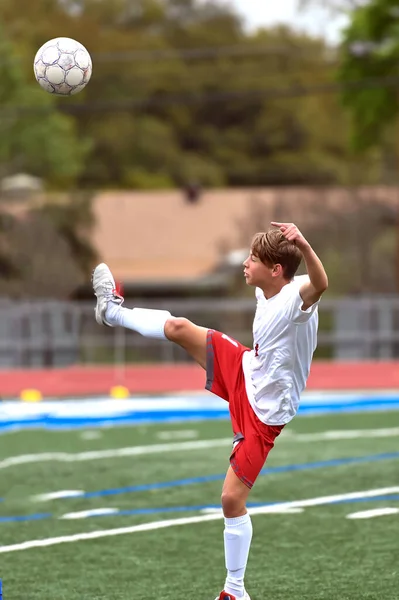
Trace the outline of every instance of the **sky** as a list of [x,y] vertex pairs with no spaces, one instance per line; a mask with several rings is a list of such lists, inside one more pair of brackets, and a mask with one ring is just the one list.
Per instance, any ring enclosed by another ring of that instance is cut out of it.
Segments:
[[232,5],[238,13],[242,15],[249,30],[252,30],[262,26],[272,26],[280,23],[284,23],[303,31],[319,36],[323,37],[328,41],[332,43],[337,43],[340,39],[340,31],[346,23],[346,18],[343,16],[333,18],[322,9],[314,7],[299,11],[298,6],[300,0],[228,0],[227,3]]

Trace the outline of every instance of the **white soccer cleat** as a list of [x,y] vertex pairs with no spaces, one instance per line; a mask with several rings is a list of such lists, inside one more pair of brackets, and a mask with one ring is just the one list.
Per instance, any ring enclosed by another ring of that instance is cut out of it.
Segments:
[[100,325],[113,326],[105,320],[105,315],[109,301],[121,305],[125,299],[117,293],[115,281],[109,268],[105,263],[100,263],[94,270],[92,276],[92,282],[95,295],[97,297],[97,301],[95,309],[95,319]]

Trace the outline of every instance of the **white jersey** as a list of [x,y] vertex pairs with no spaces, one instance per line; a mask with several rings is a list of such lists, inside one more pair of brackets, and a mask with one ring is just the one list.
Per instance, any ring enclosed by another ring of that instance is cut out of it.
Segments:
[[253,335],[254,343],[253,350],[244,353],[242,363],[248,399],[255,413],[262,422],[271,425],[282,425],[288,423],[295,415],[298,409],[301,394],[306,385],[312,358],[317,342],[318,314],[318,301],[306,310],[302,310],[303,301],[299,292],[300,286],[310,278],[306,275],[297,277],[283,287],[279,293],[269,299],[265,298],[263,291],[256,287],[257,306],[253,326]]

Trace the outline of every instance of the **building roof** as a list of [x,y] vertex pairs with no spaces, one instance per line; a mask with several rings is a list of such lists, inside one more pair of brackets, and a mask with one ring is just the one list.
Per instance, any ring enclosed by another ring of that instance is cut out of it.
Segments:
[[187,202],[182,191],[148,192],[107,191],[97,195],[93,205],[96,221],[92,236],[92,240],[101,260],[108,263],[117,280],[143,282],[194,281],[207,275],[218,267],[228,252],[248,247],[254,233],[268,228],[271,220],[293,221],[301,228],[324,217],[327,209],[351,211],[358,202],[371,198],[393,207],[398,203],[398,188],[365,188],[353,191],[340,188],[321,189],[301,188],[269,188],[265,189],[223,189],[204,192],[196,204]]
[[94,231],[93,240],[102,260],[108,263],[116,277],[126,280],[181,279],[192,280],[205,275],[215,268],[223,254],[223,240],[230,240],[234,247],[235,230],[234,221],[242,219],[245,211],[246,198],[244,194],[237,191],[220,191],[204,194],[197,203],[188,203],[180,191],[168,192],[132,192],[102,193],[95,199],[94,208],[97,224]]

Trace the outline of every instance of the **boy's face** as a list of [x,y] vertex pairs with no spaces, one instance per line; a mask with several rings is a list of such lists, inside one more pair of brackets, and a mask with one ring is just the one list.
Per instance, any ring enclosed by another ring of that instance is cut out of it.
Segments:
[[275,272],[275,266],[270,267],[261,262],[260,258],[254,255],[251,251],[247,259],[243,262],[244,270],[244,276],[248,285],[262,288],[267,287],[272,281],[275,276],[273,273]]

